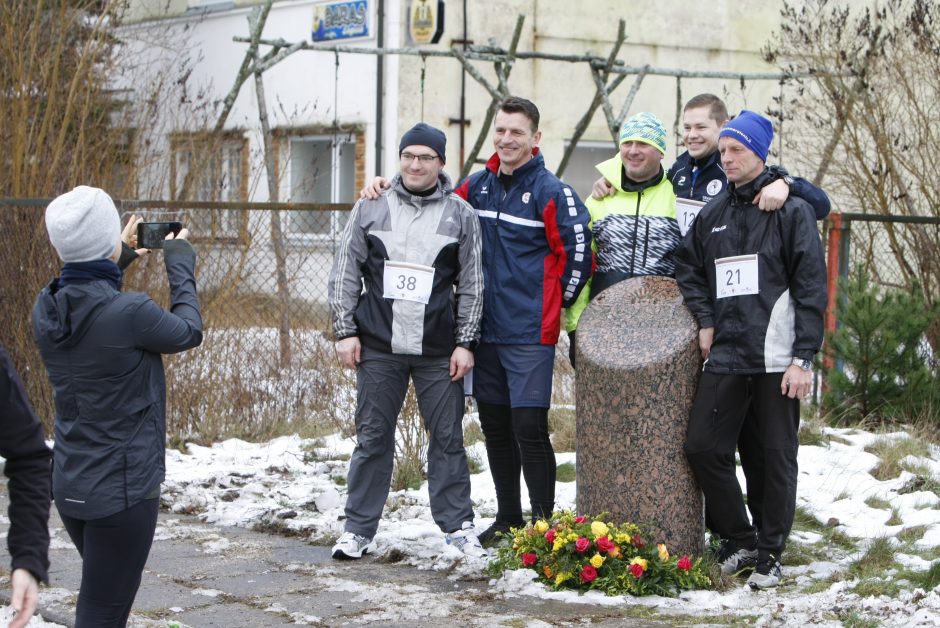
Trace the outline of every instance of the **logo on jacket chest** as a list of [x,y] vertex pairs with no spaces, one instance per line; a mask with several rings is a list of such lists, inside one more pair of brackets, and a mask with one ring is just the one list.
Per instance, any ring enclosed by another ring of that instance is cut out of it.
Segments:
[[531,193],[530,192],[526,192],[522,195],[521,199],[524,204],[528,204],[530,201],[531,197]]
[[721,190],[723,186],[723,181],[719,179],[712,179],[708,184],[706,188],[706,192],[711,196],[717,195]]

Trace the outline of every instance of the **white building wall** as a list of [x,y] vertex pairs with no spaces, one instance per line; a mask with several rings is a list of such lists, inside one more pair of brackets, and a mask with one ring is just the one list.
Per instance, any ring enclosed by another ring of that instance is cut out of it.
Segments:
[[[761,60],[760,49],[779,22],[777,3],[770,0],[714,0],[691,14],[687,0],[635,3],[607,0],[573,3],[568,0],[504,0],[498,3],[467,0],[467,36],[477,45],[508,47],[518,14],[527,15],[518,50],[577,55],[592,53],[606,58],[615,40],[619,18],[626,20],[627,39],[618,57],[630,66],[750,72],[775,70]],[[117,86],[130,89],[163,76],[170,98],[151,145],[147,185],[141,185],[141,196],[170,198],[168,133],[212,128],[220,101],[229,92],[248,44],[231,40],[236,35],[247,36],[252,0],[239,0],[228,8],[199,15],[182,15],[194,0],[130,0],[130,20],[121,32],[139,65]],[[273,128],[328,127],[335,121],[365,129],[363,167],[367,181],[376,173],[376,75],[379,56],[341,53],[338,77],[333,52],[299,51],[264,73],[269,120]],[[384,61],[385,79],[381,174],[392,175],[398,170],[398,141],[403,132],[421,119],[447,132],[447,171],[455,178],[459,172],[461,152],[459,129],[461,66],[455,59],[427,57],[423,89],[421,83],[421,60],[414,56],[388,55]],[[542,150],[549,168],[556,168],[575,126],[594,96],[594,86],[587,64],[518,59],[509,77],[510,92],[532,99],[542,110]],[[243,132],[250,142],[250,200],[268,201],[254,81],[250,78],[241,90],[224,128]],[[724,97],[733,113],[745,106],[763,112],[780,89],[775,81],[741,82],[736,80],[686,79],[681,81],[681,101],[706,90]],[[311,287],[323,288],[334,244],[331,238],[295,238],[289,261],[292,290],[308,295]],[[262,37],[290,42],[309,41],[315,0],[279,0],[274,3]],[[648,110],[656,113],[675,134],[679,111],[676,78],[647,77],[629,113]],[[491,96],[468,75],[464,99],[467,119],[463,152],[468,155],[479,133]],[[386,0],[385,47],[406,47],[406,0]],[[463,37],[463,0],[446,0],[445,30],[440,42],[425,49],[449,50],[453,41]],[[600,108],[581,141],[601,151],[606,144],[615,151]],[[270,245],[265,241],[251,251],[253,266],[274,269]],[[340,43],[367,48],[376,46],[375,0],[371,0],[371,39]],[[634,80],[630,76],[611,97],[614,110],[618,114]],[[258,291],[274,290],[269,276],[245,277],[246,286]],[[269,217],[256,212],[252,232],[267,233]],[[495,85],[493,63],[475,62],[474,66]],[[672,135],[665,166],[682,150]],[[479,156],[484,160],[493,152],[488,132]],[[290,185],[282,178],[278,200],[288,200]],[[287,152],[278,154],[283,177]],[[191,103],[176,107],[184,91]],[[576,189],[583,196],[590,192],[581,184]],[[213,101],[216,107],[198,106]]]
[[[779,22],[778,3],[766,0],[718,0],[694,8],[687,0],[664,0],[654,3],[632,3],[610,0],[573,3],[563,0],[505,0],[498,4],[468,1],[468,38],[482,46],[491,40],[503,49],[509,46],[517,15],[525,14],[526,18],[518,50],[571,55],[594,54],[606,58],[615,42],[619,18],[625,20],[627,38],[617,57],[629,66],[649,65],[660,68],[754,72],[772,72],[776,69],[763,61],[759,51]],[[548,167],[554,169],[561,159],[565,145],[596,92],[587,64],[521,59],[516,61],[508,82],[512,93],[532,99],[541,109],[543,138],[541,144]],[[457,127],[447,122],[459,114],[460,64],[452,59],[428,59],[425,84],[425,121],[446,130],[448,137],[448,171],[457,173],[459,157],[459,135]],[[747,81],[742,89],[738,80],[682,79],[681,101],[706,90],[725,98],[731,113],[746,107],[763,112],[780,89],[776,81]],[[667,153],[667,166],[682,149],[677,144],[677,87],[676,78],[647,76],[629,112],[650,111],[658,115],[673,133]],[[400,125],[405,128],[420,118],[420,61],[412,56],[402,58],[400,93],[409,96],[400,109]],[[467,128],[465,144],[467,152],[476,139],[490,98],[484,88],[468,76],[466,109],[472,124]],[[462,1],[450,0],[446,3],[446,28],[440,43],[432,48],[447,49],[451,41],[462,37]],[[612,143],[603,112],[599,108],[582,140]],[[629,76],[610,97],[617,115],[635,78]],[[495,85],[495,74],[492,63],[473,64]],[[480,156],[485,159],[493,150],[488,137]]]
[[[247,37],[250,8],[239,8],[226,11],[131,24],[122,28],[121,35],[132,52],[130,59],[148,59],[121,89],[151,85],[161,75],[173,77],[170,87],[181,93],[184,86],[174,83],[178,79],[185,83],[185,93],[197,103],[182,106],[176,98],[168,98],[160,127],[165,133],[201,130],[212,127],[221,108],[221,102],[231,89],[243,60],[248,44],[232,41],[235,36]],[[337,76],[334,56],[329,53],[297,52],[282,61],[264,73],[264,86],[270,126],[274,129],[309,127],[330,127],[336,119],[343,126],[364,126],[368,138],[374,137],[376,56],[372,55],[342,54],[340,70]],[[268,192],[260,158],[262,145],[255,82],[253,76],[243,84],[224,129],[244,131],[250,140],[252,171],[251,200],[268,201]],[[292,42],[310,39],[314,0],[274,3],[261,37]],[[366,161],[373,160],[373,142],[366,140]],[[374,39],[349,43],[355,46],[374,47]],[[162,194],[169,197],[169,182],[163,174],[164,182]],[[154,170],[169,167],[165,162],[153,164]],[[281,200],[286,200],[287,187],[281,186]],[[213,108],[198,105],[215,102]],[[270,48],[262,46],[260,53],[265,54]]]
[[[518,50],[565,54],[608,54],[616,36],[618,19],[625,19],[627,38],[618,58],[633,66],[750,72],[775,70],[761,60],[760,49],[779,22],[778,3],[768,0],[715,0],[692,11],[687,0],[662,0],[656,3],[627,3],[617,0],[572,3],[567,0],[504,0],[498,3],[467,0],[467,32],[475,44],[509,45],[517,14],[527,15]],[[543,150],[550,168],[556,167],[576,124],[593,97],[594,87],[587,65],[519,59],[508,80],[511,92],[531,99],[542,109]],[[264,75],[272,125],[329,125],[334,117],[334,55],[328,52],[299,51]],[[197,17],[164,19],[147,23],[147,27],[185,29],[181,43],[197,61],[188,80],[191,85],[207,86],[220,98],[227,91],[242,60],[246,44],[232,42],[232,35],[247,35],[247,17],[253,0],[236,0],[232,8]],[[401,133],[422,118],[421,62],[417,57],[389,55],[385,60],[383,175],[397,171],[397,143]],[[337,118],[343,123],[362,124],[366,130],[366,177],[375,173],[375,87],[376,57],[341,53]],[[457,175],[460,159],[459,127],[450,121],[459,118],[461,66],[454,59],[426,58],[422,119],[448,133],[448,171]],[[705,90],[725,97],[732,113],[744,107],[763,111],[780,91],[775,81],[747,81],[742,89],[738,80],[682,79],[681,101]],[[314,0],[279,0],[274,2],[263,37],[282,38],[289,42],[309,40]],[[672,130],[678,118],[676,79],[664,77],[647,77],[629,113],[645,110],[657,113]],[[465,132],[464,150],[467,154],[478,136],[490,95],[468,75],[464,106],[470,123]],[[406,0],[386,0],[385,47],[406,46]],[[446,50],[463,35],[463,0],[446,0],[445,30],[439,44],[427,46],[427,50]],[[249,82],[241,93],[226,128],[258,128],[253,82]],[[167,0],[131,0],[129,17],[138,19],[158,14]],[[609,142],[602,111],[598,110],[583,140]],[[610,98],[618,113],[634,79],[630,76]],[[493,64],[477,62],[475,66],[495,84]],[[170,13],[184,11],[189,0],[171,0]],[[372,22],[373,38],[349,44],[373,48],[377,28]],[[265,186],[257,186],[252,198],[266,200]],[[668,156],[682,152],[672,135]],[[486,158],[492,149],[488,138],[480,157]],[[377,0],[370,0],[374,16]],[[254,136],[252,148],[260,146]]]

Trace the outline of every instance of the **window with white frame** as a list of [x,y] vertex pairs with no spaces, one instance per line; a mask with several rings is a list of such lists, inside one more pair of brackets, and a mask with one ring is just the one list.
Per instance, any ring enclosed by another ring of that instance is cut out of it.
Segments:
[[[172,197],[177,200],[224,202],[242,202],[247,200],[247,185],[248,141],[238,133],[214,137],[204,134],[183,134],[174,136],[171,141],[172,159],[171,167],[172,181]],[[195,208],[188,211],[188,221],[194,236],[218,239],[244,238],[247,224],[247,211],[236,209],[205,209]]]
[[561,177],[565,183],[571,186],[582,200],[590,196],[593,183],[600,177],[600,173],[596,170],[596,165],[611,158],[618,153],[617,147],[610,141],[603,142],[595,141],[580,141],[575,148]]
[[[356,151],[356,135],[351,133],[339,135],[291,135],[286,138],[288,143],[288,174],[290,189],[290,201],[294,203],[355,203]],[[287,231],[293,235],[334,237],[341,232],[349,215],[347,211],[313,211],[298,210],[290,212]]]

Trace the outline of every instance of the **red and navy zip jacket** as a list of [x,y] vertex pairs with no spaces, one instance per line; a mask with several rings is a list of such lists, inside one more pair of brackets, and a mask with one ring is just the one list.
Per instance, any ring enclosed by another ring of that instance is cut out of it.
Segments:
[[555,345],[561,326],[561,308],[572,305],[592,274],[593,266],[589,213],[573,189],[545,168],[543,157],[536,148],[530,161],[515,170],[509,190],[504,188],[498,177],[500,163],[497,155],[493,155],[484,169],[471,175],[455,191],[476,209],[481,224],[484,284],[484,306],[480,342],[499,344],[534,344]]

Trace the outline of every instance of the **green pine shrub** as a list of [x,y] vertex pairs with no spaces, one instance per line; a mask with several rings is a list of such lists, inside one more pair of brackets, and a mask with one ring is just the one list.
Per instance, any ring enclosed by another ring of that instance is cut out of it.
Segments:
[[863,270],[841,285],[842,295],[838,308],[838,330],[827,335],[827,345],[837,365],[825,372],[828,389],[823,397],[823,408],[831,422],[843,424],[929,421],[934,424],[940,423],[940,388],[937,356],[931,356],[924,336],[940,314],[940,307],[926,304],[920,287],[915,285],[909,290],[892,289],[884,290],[872,285],[868,272]]

